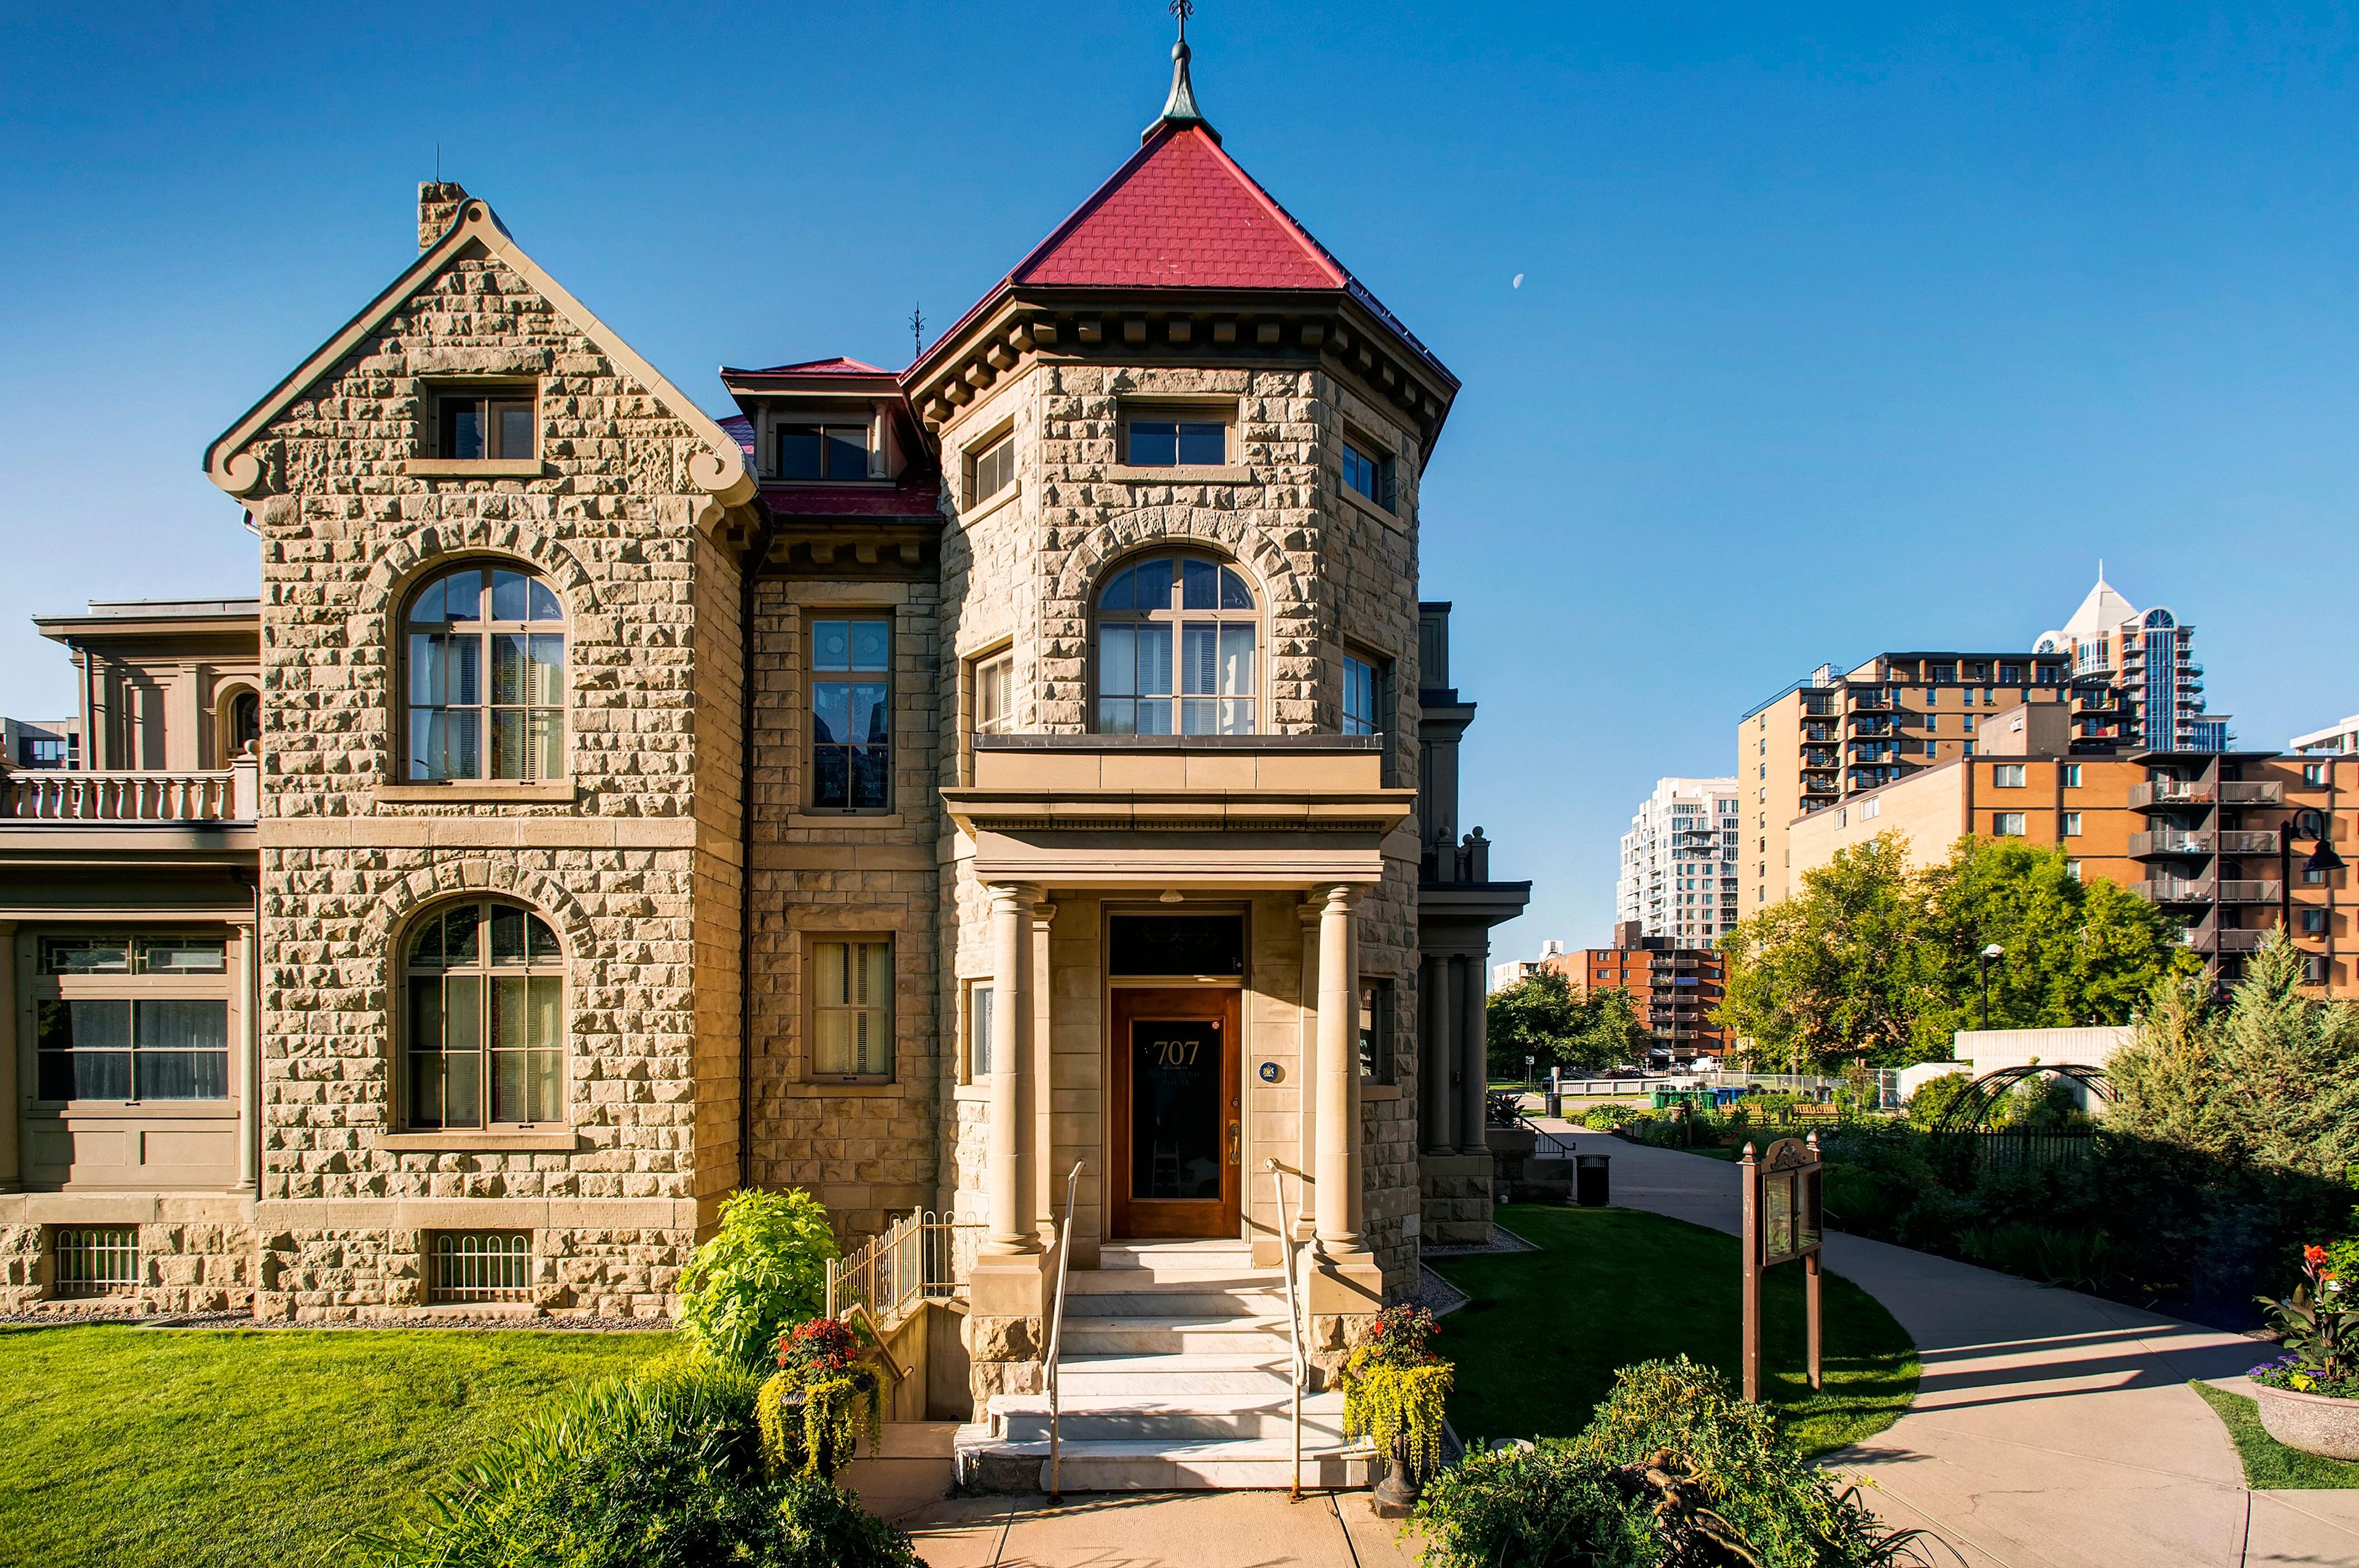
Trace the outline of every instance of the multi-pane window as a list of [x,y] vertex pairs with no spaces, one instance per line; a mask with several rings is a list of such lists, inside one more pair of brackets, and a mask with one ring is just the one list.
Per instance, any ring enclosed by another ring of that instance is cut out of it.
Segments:
[[1391,456],[1375,452],[1347,439],[1343,445],[1342,476],[1344,487],[1384,509],[1390,510],[1394,503],[1394,460]]
[[1994,787],[2006,788],[2026,788],[2026,770],[2023,764],[2000,763],[1994,766]]
[[1012,653],[1004,653],[978,662],[974,667],[974,729],[977,733],[1004,733],[1013,728],[1012,680],[1014,663]]
[[1364,1082],[1390,1083],[1394,1078],[1394,983],[1389,979],[1364,979],[1360,989],[1357,1024],[1360,1073]]
[[1205,557],[1183,555],[1154,557],[1125,567],[1109,578],[1097,603],[1096,730],[1108,734],[1246,734],[1256,732],[1257,610],[1244,579],[1234,568]]
[[791,481],[835,481],[865,480],[872,476],[868,425],[778,425],[775,436],[777,477]]
[[2327,783],[2328,768],[2326,763],[2310,762],[2302,764],[2303,780],[2306,785],[2319,785]]
[[546,781],[564,773],[566,643],[562,606],[552,588],[538,575],[519,566],[470,564],[436,576],[410,598],[407,616],[408,777],[419,783],[462,780]]
[[1994,834],[1998,837],[2022,837],[2026,835],[2026,814],[2018,812],[1995,813],[1994,821]]
[[1347,654],[1344,658],[1344,672],[1342,732],[1347,735],[1375,735],[1383,729],[1379,703],[1381,682],[1376,665]]
[[43,937],[39,942],[34,999],[37,1098],[46,1102],[226,1100],[230,1096],[226,943],[222,937],[94,935]]
[[994,985],[987,981],[970,984],[968,995],[968,1077],[971,1082],[983,1082],[995,1071],[995,1054]]
[[1136,467],[1219,467],[1227,461],[1227,423],[1222,419],[1148,414],[1130,417],[1126,423],[1128,462]]
[[968,505],[978,505],[1005,490],[1014,481],[1016,448],[1012,434],[1003,435],[977,451],[970,458]]
[[2060,837],[2080,837],[2082,832],[2082,813],[2076,811],[2068,811],[2060,815]]
[[446,391],[436,397],[439,457],[449,460],[527,460],[536,456],[538,422],[534,397],[528,388]]
[[2081,786],[2082,765],[2078,763],[2062,764],[2060,781],[2062,787],[2076,788]]
[[814,1076],[834,1077],[885,1077],[892,1071],[891,1007],[893,984],[890,941],[878,939],[831,938],[811,943],[811,979],[812,1071]]
[[2329,912],[2323,909],[2310,908],[2300,911],[2300,929],[2306,935],[2324,935],[2329,930]]
[[889,806],[892,623],[888,618],[817,620],[810,633],[810,690],[812,708],[812,808],[820,810],[877,811]]
[[420,1130],[467,1129],[564,1122],[563,954],[549,927],[528,909],[490,899],[445,906],[426,916],[411,936],[405,965],[408,1125]]

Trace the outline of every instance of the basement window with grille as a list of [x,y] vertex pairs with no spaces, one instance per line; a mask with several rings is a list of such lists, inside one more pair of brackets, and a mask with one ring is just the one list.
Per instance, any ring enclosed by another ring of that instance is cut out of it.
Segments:
[[529,1231],[475,1231],[434,1233],[429,1239],[429,1302],[435,1304],[458,1304],[528,1302],[531,1298],[531,1243]]
[[51,1234],[52,1295],[60,1299],[89,1299],[127,1293],[137,1286],[139,1266],[137,1235],[136,1227],[77,1227],[54,1228]]

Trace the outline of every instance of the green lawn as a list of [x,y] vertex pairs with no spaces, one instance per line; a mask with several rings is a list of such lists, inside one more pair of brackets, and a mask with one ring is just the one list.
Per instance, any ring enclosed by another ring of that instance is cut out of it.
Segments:
[[332,1331],[163,1331],[87,1326],[0,1330],[0,1389],[5,1389],[6,1465],[0,1467],[0,1563],[103,1568],[299,1568],[342,1562],[339,1545],[353,1529],[374,1528],[410,1503],[417,1489],[511,1425],[518,1412],[569,1383],[623,1368],[669,1346],[670,1335]]
[[[1468,1442],[1506,1436],[1572,1435],[1583,1426],[1621,1366],[1681,1352],[1723,1369],[1734,1382],[1740,1375],[1740,1244],[1735,1238],[1678,1220],[1632,1210],[1502,1206],[1498,1220],[1543,1249],[1538,1253],[1481,1254],[1434,1260],[1430,1265],[1474,1298],[1443,1321],[1440,1349],[1459,1365],[1451,1420]],[[1804,1371],[1803,1270],[1795,1263],[1771,1271],[1765,1292],[1764,1392],[1797,1441],[1813,1454],[1857,1442],[1892,1424],[1912,1398],[1920,1367],[1913,1345],[1888,1312],[1849,1281],[1830,1274],[1824,1281],[1824,1390],[1813,1395]]]
[[2359,1488],[2359,1465],[2305,1453],[2278,1444],[2261,1426],[2256,1400],[2196,1381],[2190,1384],[2223,1420],[2239,1454],[2248,1487],[2254,1489]]

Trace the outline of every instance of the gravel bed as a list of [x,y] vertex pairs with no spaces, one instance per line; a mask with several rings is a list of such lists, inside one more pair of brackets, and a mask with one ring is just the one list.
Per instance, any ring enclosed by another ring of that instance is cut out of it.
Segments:
[[1472,1299],[1470,1295],[1451,1283],[1430,1268],[1421,1265],[1418,1286],[1409,1297],[1411,1304],[1421,1306],[1438,1319],[1467,1304]]
[[1491,1243],[1484,1246],[1425,1246],[1420,1249],[1421,1256],[1427,1258],[1441,1258],[1495,1253],[1514,1253],[1538,1250],[1535,1245],[1504,1227],[1494,1224]]

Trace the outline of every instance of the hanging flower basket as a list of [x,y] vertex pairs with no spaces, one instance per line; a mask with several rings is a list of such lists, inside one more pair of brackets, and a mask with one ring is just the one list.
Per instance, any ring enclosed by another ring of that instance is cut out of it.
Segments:
[[792,1469],[831,1480],[850,1462],[864,1433],[874,1449],[881,1439],[883,1383],[853,1326],[839,1319],[813,1319],[780,1336],[777,1352],[779,1370],[765,1382],[757,1396],[756,1415],[766,1456],[773,1471]]
[[1391,1514],[1414,1505],[1423,1483],[1440,1466],[1446,1399],[1453,1384],[1453,1366],[1432,1353],[1428,1343],[1438,1332],[1431,1314],[1421,1307],[1399,1305],[1378,1314],[1365,1340],[1352,1352],[1338,1378],[1344,1398],[1344,1433],[1347,1438],[1366,1438],[1388,1461],[1375,1497],[1381,1512]]

